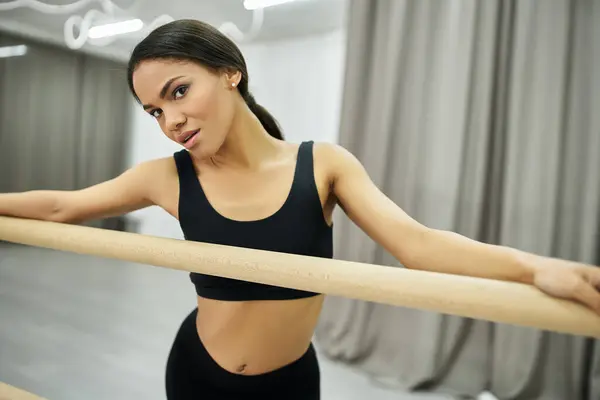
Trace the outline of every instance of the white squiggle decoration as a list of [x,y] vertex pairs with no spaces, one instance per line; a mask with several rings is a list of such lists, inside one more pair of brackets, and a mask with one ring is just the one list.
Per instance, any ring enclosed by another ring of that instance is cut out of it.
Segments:
[[16,9],[16,8],[27,7],[46,14],[62,14],[73,13],[84,7],[85,7],[92,3],[101,3],[103,10],[107,13],[112,13],[116,5],[109,0],[80,0],[70,4],[62,5],[52,5],[36,0],[15,0],[11,2],[0,3],[0,11],[6,11]]
[[[89,41],[89,29],[94,25],[94,21],[106,19],[108,17],[114,17],[118,14],[128,15],[128,10],[122,9],[109,0],[80,0],[73,3],[62,5],[51,5],[38,0],[16,0],[6,3],[0,3],[0,11],[6,11],[26,7],[45,14],[71,14],[91,5],[93,3],[100,3],[102,10],[92,9],[86,12],[84,16],[74,15],[70,16],[66,21],[63,27],[63,33],[65,42],[68,47],[72,49],[79,49]],[[173,21],[172,17],[168,15],[161,15],[152,22],[144,27],[142,34],[150,31],[163,24]],[[105,46],[115,41],[118,36],[106,37],[108,38],[96,39],[89,43],[99,46]],[[80,32],[77,36],[74,34],[76,28]]]
[[[89,29],[94,26],[93,22],[96,16],[100,16],[104,17],[104,15],[95,10],[89,10],[83,18],[76,15],[72,16],[65,22],[64,31],[65,40],[68,46],[73,49],[81,48],[86,42],[98,46],[105,46],[110,44],[117,40],[120,37],[118,35],[94,39],[89,38]],[[143,29],[135,34],[139,34],[143,36],[149,33],[153,30],[162,25],[170,22],[174,20],[170,15],[161,15],[154,20],[149,24],[145,24]],[[73,29],[77,27],[80,33],[79,36],[75,37]]]
[[233,41],[242,42],[251,40],[256,37],[262,28],[264,20],[264,10],[261,8],[253,10],[252,18],[252,22],[249,33],[244,33],[232,22],[226,22],[219,26],[219,30],[230,37]]
[[[80,49],[88,40],[88,33],[93,24],[94,19],[105,14],[93,9],[88,11],[83,18],[78,15],[74,15],[68,18],[63,27],[64,38],[68,47],[72,49]],[[74,30],[77,27],[79,31],[79,35],[75,37]],[[107,45],[109,41],[105,41]]]
[[[114,42],[118,36],[107,37],[100,39],[89,40],[89,30],[94,25],[94,21],[108,17],[115,17],[117,13],[127,15],[129,10],[123,10],[110,0],[79,0],[73,3],[62,5],[56,5],[48,4],[38,0],[15,0],[7,3],[0,3],[0,11],[6,11],[24,7],[27,7],[45,14],[71,14],[94,3],[100,3],[102,11],[94,9],[87,11],[84,16],[72,15],[66,21],[63,27],[63,34],[66,45],[72,49],[79,49],[87,43],[99,46],[105,46]],[[255,9],[253,13],[252,23],[249,33],[244,33],[232,22],[223,23],[219,28],[220,31],[229,36],[232,40],[240,42],[250,40],[257,36],[262,27],[264,19],[264,9]],[[141,34],[146,34],[158,27],[174,20],[170,15],[161,15],[142,29]],[[76,28],[80,32],[76,37],[75,32]],[[130,9],[135,8],[135,3]]]

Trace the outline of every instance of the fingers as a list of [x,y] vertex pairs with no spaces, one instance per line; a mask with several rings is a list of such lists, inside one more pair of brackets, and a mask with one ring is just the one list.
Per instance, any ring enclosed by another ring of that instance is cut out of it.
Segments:
[[589,269],[588,276],[589,282],[598,290],[600,291],[600,267],[592,267]]
[[585,305],[589,307],[597,313],[600,314],[600,292],[590,283],[582,279],[580,284],[576,289],[573,294],[574,299],[579,301]]
[[600,267],[590,266],[584,266],[586,267],[581,270],[581,274],[587,282],[600,291]]

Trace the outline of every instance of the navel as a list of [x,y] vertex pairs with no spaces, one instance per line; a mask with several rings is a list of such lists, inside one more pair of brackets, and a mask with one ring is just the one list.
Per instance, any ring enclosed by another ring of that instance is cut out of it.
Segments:
[[236,371],[241,374],[245,372],[247,367],[247,364],[243,364],[239,366],[238,367]]

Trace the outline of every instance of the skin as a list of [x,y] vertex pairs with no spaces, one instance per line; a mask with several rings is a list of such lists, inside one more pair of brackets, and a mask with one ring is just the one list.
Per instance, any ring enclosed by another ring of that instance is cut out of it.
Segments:
[[[263,219],[282,207],[291,185],[298,145],[272,139],[248,108],[237,89],[241,74],[234,71],[213,72],[193,63],[154,60],[143,62],[134,73],[134,89],[146,111],[154,117],[167,138],[179,143],[185,132],[201,129],[190,152],[199,173],[198,177],[213,208],[227,218],[243,221]],[[600,269],[593,266],[539,256],[505,247],[480,243],[451,232],[431,229],[415,221],[381,192],[373,183],[363,167],[355,157],[338,145],[317,143],[314,148],[315,179],[323,210],[323,217],[330,225],[334,208],[339,205],[358,226],[408,268],[524,283],[534,285],[548,295],[581,302],[600,314]],[[323,295],[311,298],[287,301],[222,302],[198,297],[197,329],[201,340],[215,361],[229,372],[251,375],[272,371],[301,357],[309,346],[323,302]],[[155,204],[176,218],[179,192],[177,172],[172,156],[140,164],[109,181],[78,191],[35,191],[0,195],[0,214],[68,223],[119,215]],[[164,97],[159,96],[163,86],[174,77],[179,77],[168,86]]]

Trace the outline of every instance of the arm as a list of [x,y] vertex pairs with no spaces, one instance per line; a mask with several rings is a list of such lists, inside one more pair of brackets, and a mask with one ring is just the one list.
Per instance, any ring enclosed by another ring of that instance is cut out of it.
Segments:
[[502,246],[485,244],[451,232],[428,228],[414,220],[389,199],[376,187],[359,161],[340,146],[333,146],[327,149],[327,158],[330,163],[330,177],[333,187],[333,191],[341,207],[358,226],[408,268],[491,279],[503,280],[535,285],[540,289],[553,296],[578,300],[600,312],[600,269],[591,266],[544,257]]
[[152,186],[145,183],[148,181],[153,182],[152,178],[159,167],[159,161],[150,161],[141,164],[108,181],[81,190],[69,191],[37,190],[19,193],[0,194],[0,215],[12,216],[22,218],[44,220],[65,223],[78,223],[83,221],[110,217],[119,215],[149,206],[153,204],[153,195],[150,190]]

